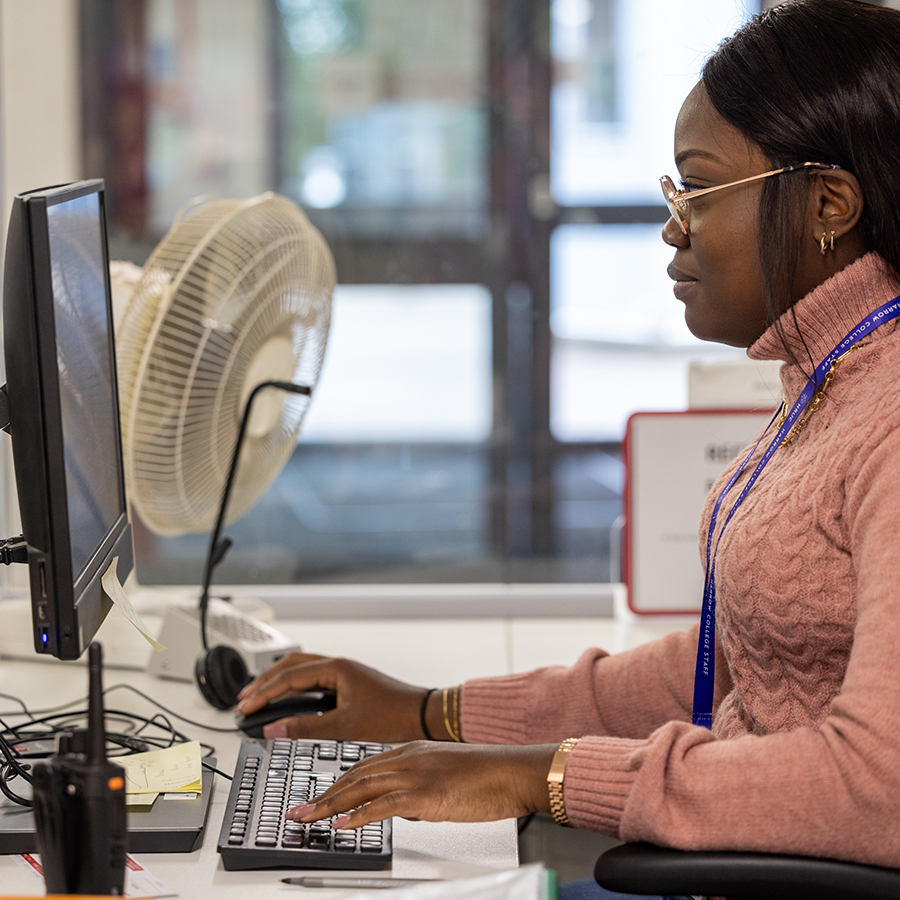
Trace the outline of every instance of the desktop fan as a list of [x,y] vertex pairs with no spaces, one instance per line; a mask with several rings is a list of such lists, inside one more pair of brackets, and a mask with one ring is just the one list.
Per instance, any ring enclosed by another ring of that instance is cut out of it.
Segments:
[[[202,202],[177,220],[148,260],[115,326],[126,484],[129,498],[149,530],[167,536],[213,529],[227,480],[230,488],[227,521],[234,521],[254,504],[276,476],[294,449],[310,397],[266,389],[256,396],[254,389],[263,382],[302,384],[312,391],[318,379],[328,336],[332,295],[336,281],[334,261],[324,240],[295,204],[270,193],[245,201],[220,199]],[[261,671],[296,645],[281,633],[241,613],[223,600],[211,600],[207,610],[205,590],[201,609],[169,607],[159,640],[170,649],[152,655],[149,670],[164,677],[192,680],[199,636],[236,648],[251,674]],[[255,396],[233,482],[229,471],[244,412],[251,394]]]
[[[176,223],[147,261],[141,278],[116,327],[122,430],[128,496],[145,524],[157,534],[169,536],[212,528],[246,401],[255,386],[266,380],[296,381],[314,388],[321,368],[329,328],[331,299],[335,283],[334,261],[322,237],[293,203],[271,193],[248,200],[217,200],[206,202]],[[246,512],[262,494],[293,452],[309,398],[269,391],[256,399],[229,508],[229,522]]]

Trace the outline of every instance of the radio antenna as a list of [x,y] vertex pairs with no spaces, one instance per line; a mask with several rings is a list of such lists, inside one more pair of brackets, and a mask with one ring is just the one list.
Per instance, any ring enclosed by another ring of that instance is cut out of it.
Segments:
[[100,643],[95,641],[89,645],[89,697],[88,720],[88,761],[93,762],[104,762],[106,757],[105,721],[103,701],[102,672],[102,648]]

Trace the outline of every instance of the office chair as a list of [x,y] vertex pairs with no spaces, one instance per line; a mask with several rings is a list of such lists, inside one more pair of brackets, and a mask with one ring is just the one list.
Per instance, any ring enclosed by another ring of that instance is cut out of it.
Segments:
[[741,852],[678,851],[644,843],[632,843],[618,846],[602,854],[595,865],[595,879],[603,888],[631,894],[724,896],[731,900],[895,900],[900,897],[900,870],[810,857]]

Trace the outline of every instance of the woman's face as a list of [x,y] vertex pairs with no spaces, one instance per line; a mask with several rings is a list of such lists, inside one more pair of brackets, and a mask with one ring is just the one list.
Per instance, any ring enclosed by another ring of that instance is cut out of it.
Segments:
[[[761,336],[768,326],[758,248],[758,208],[764,179],[720,191],[690,202],[689,235],[685,235],[671,218],[662,231],[664,241],[677,251],[667,273],[675,282],[674,295],[685,304],[685,320],[691,332],[700,339],[747,348]],[[761,150],[719,116],[709,101],[701,83],[692,90],[682,106],[675,128],[675,159],[684,189],[693,190],[728,183],[772,169]]]

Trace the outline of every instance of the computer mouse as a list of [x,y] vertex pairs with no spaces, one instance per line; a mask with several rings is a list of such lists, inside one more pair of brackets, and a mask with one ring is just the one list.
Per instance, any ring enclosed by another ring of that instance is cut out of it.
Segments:
[[235,719],[238,728],[251,737],[263,738],[263,727],[268,724],[286,718],[301,715],[316,714],[334,709],[336,705],[336,694],[330,691],[309,691],[299,694],[280,698],[247,715],[236,714]]

